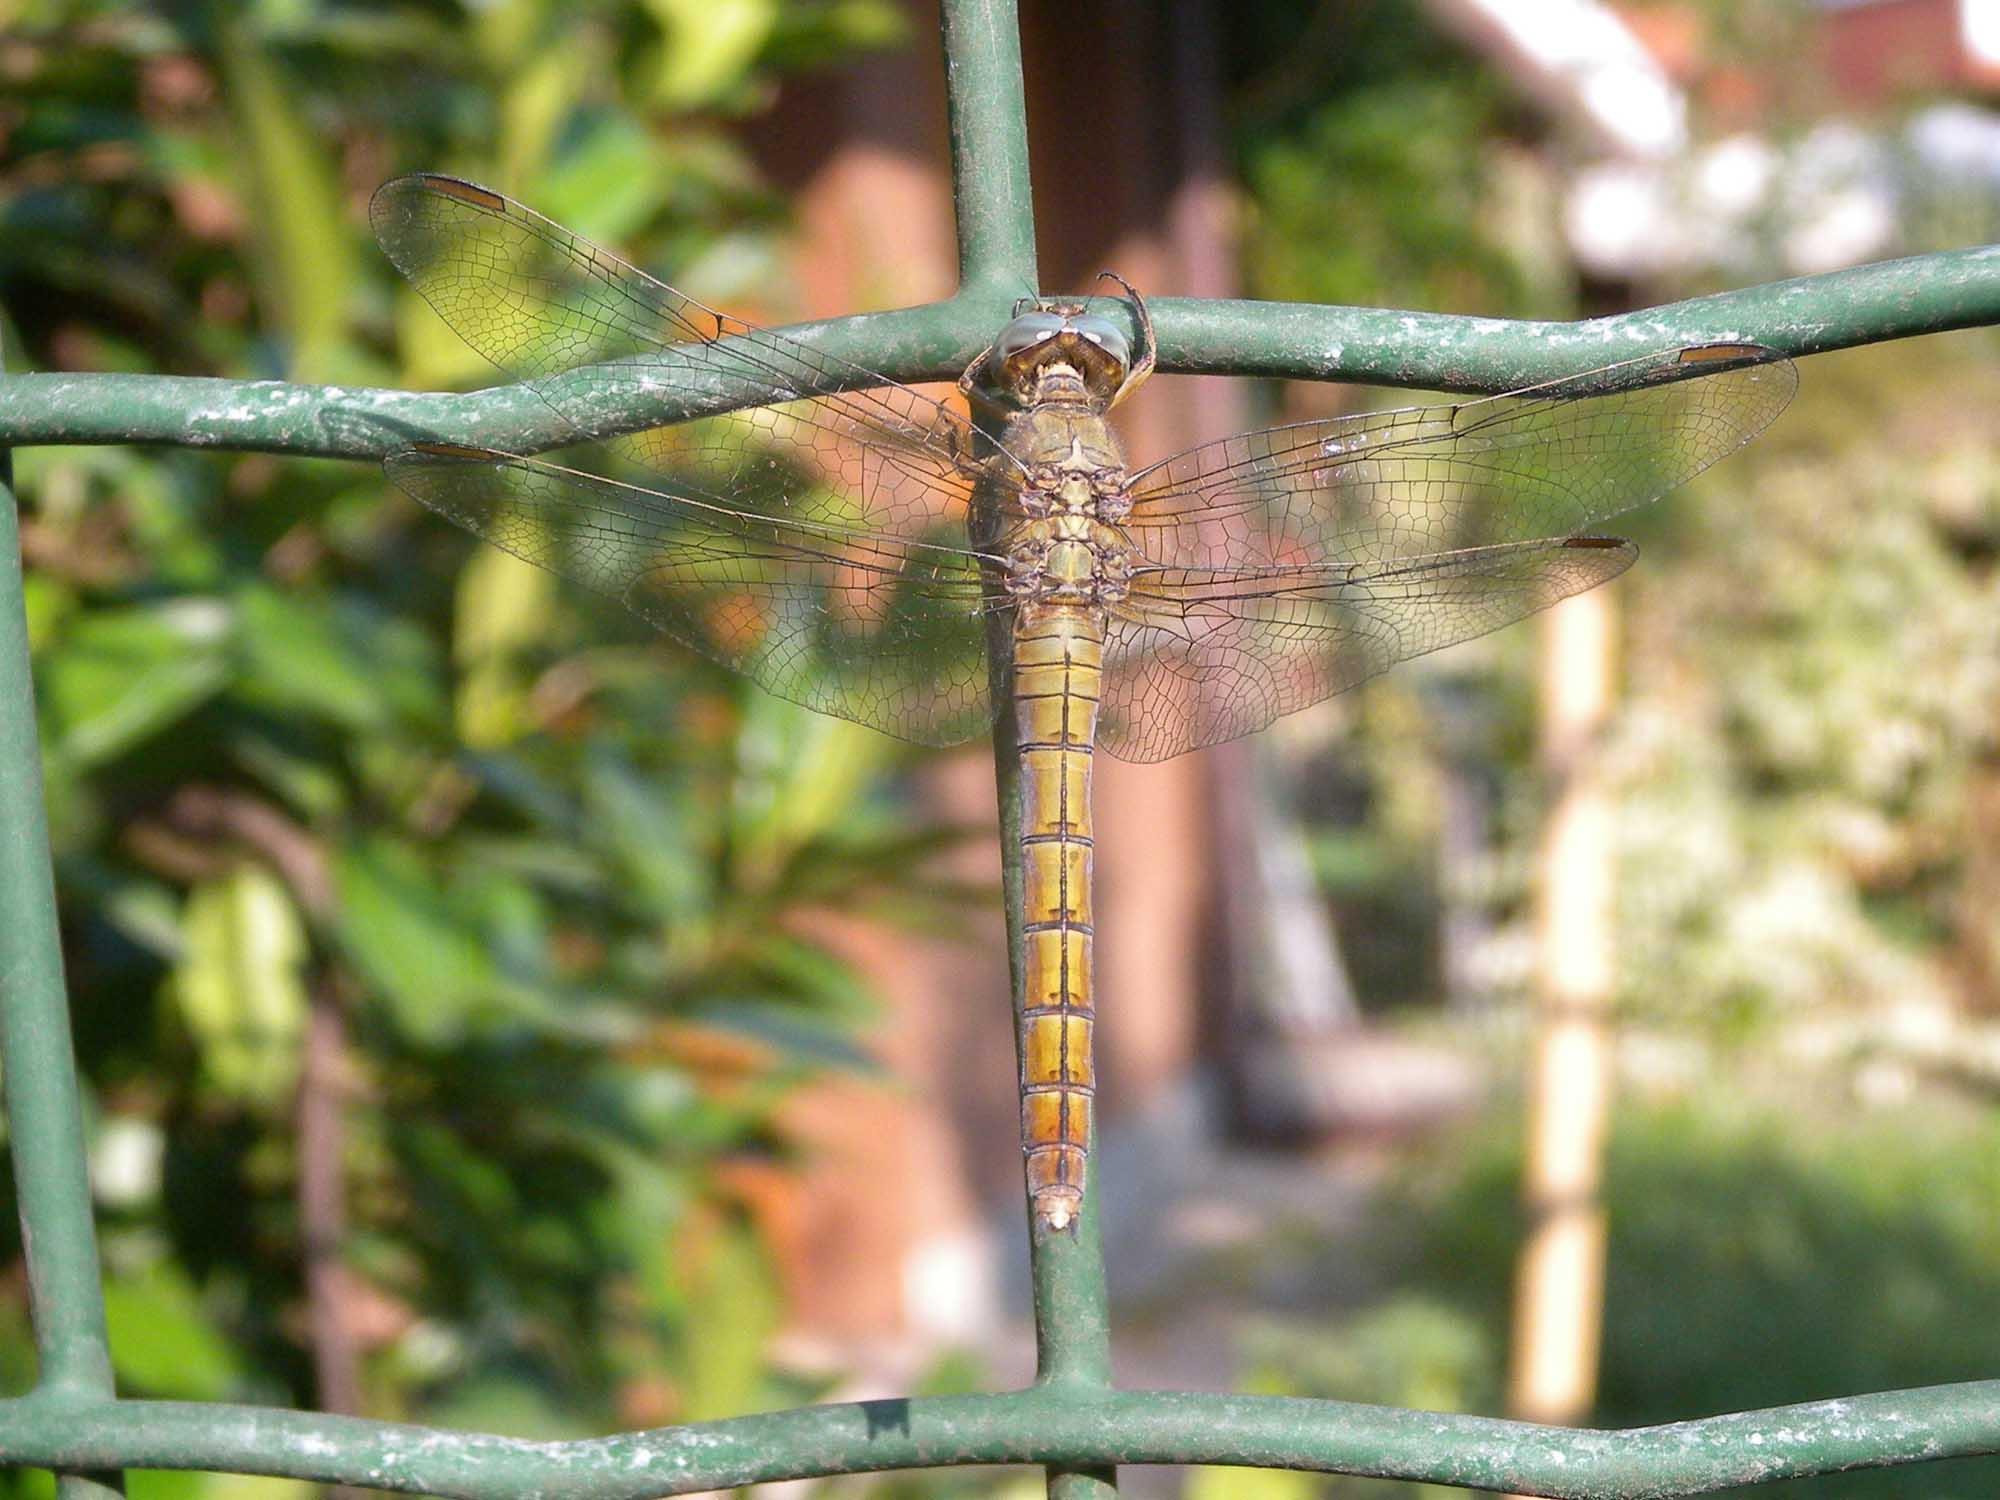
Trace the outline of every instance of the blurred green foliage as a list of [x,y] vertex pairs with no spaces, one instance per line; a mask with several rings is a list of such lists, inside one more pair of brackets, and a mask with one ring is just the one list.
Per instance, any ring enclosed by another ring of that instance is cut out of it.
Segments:
[[1687,499],[1661,562],[1632,589],[1626,704],[1611,752],[1620,788],[1622,979],[1633,1012],[1683,1024],[1702,1017],[1768,1042],[1779,1025],[1805,1023],[1844,1029],[1848,1056],[1908,1030],[1908,1017],[1990,1013],[2000,972],[1991,915],[2000,661],[2000,476],[1982,415],[2000,390],[1994,338],[1983,331],[1816,360],[1804,398],[1784,426]]
[[[1733,1090],[1670,1091],[1622,1109],[1608,1158],[1609,1265],[1603,1365],[1595,1424],[1622,1427],[1882,1390],[1990,1377],[2000,1350],[2000,1271],[1988,1227],[2000,1209],[2000,1154],[1991,1112],[1951,1100],[1893,1112],[1832,1108],[1765,1072],[1732,1072]],[[1251,1335],[1252,1389],[1456,1410],[1494,1410],[1502,1383],[1519,1217],[1519,1138],[1491,1117],[1473,1133],[1455,1132],[1393,1186],[1359,1279],[1373,1284],[1359,1306],[1328,1321],[1297,1316]],[[1788,1482],[1777,1493],[1845,1498],[1943,1496],[1987,1492],[2000,1461],[1984,1459]],[[1445,1496],[1440,1487],[1340,1479],[1313,1481],[1317,1494]]]
[[[1619,705],[1604,751],[1615,794],[1622,1083],[1649,1098],[1622,1102],[1607,1175],[1612,1258],[1599,1424],[1615,1426],[1994,1374],[2000,1262],[1994,1251],[1993,1027],[2000,977],[2000,477],[1988,417],[2000,395],[2000,340],[1981,330],[1806,361],[1796,406],[1750,449],[1615,529],[1639,538],[1647,555],[1616,589]],[[1250,292],[1443,309],[1573,316],[1577,297],[1553,227],[1559,154],[1455,45],[1368,1],[1301,12],[1276,2],[1248,7],[1237,41],[1236,144],[1249,193]],[[1536,630],[1527,627],[1393,672],[1276,735],[1363,1005],[1414,1022],[1414,1034],[1513,1067],[1546,785],[1534,762]],[[1248,1336],[1245,1388],[1484,1412],[1501,1411],[1513,1262],[1521,1239],[1514,1098],[1502,1097],[1430,1154],[1429,1174],[1394,1191],[1371,1256],[1305,1226],[1271,1233],[1260,1250],[1327,1309]],[[1698,136],[1754,123],[1700,118],[1707,96],[1754,99],[1773,138],[1825,119],[1824,80],[1796,59],[1817,11],[1785,0],[1649,7],[1701,29],[1690,78]],[[1981,1494],[1995,1474],[1983,1463],[1842,1476],[1784,1488],[1853,1496]],[[1478,915],[1487,963],[1457,1015],[1439,1020],[1435,945],[1445,902]],[[1993,221],[1996,197],[1961,187],[1942,216],[1917,184],[1906,190],[1902,249],[1940,248]],[[1476,858],[1438,870],[1451,782],[1482,815]],[[1358,1494],[1415,1490],[1365,1481],[1312,1481],[1312,1488]],[[1631,287],[1638,302],[1703,288]]]
[[[2000,870],[1984,848],[2000,831],[2000,722],[1990,710],[2000,665],[2000,475],[1982,419],[2000,388],[2000,345],[1983,330],[1847,352],[1807,363],[1800,400],[1769,434],[1695,483],[1618,522],[1648,553],[1616,590],[1622,617],[1621,705],[1608,750],[1619,797],[1621,998],[1637,1013],[1736,1036],[1827,1002],[1991,1009],[2000,1001],[2000,933],[1987,914]],[[1561,144],[1457,43],[1374,0],[1301,12],[1275,1],[1249,6],[1231,32],[1234,135],[1249,197],[1250,293],[1476,311],[1574,314],[1577,296],[1555,229]],[[1436,992],[1432,955],[1441,902],[1456,898],[1503,930],[1525,919],[1544,787],[1533,760],[1535,629],[1525,627],[1414,663],[1318,710],[1319,745],[1306,718],[1281,730],[1303,749],[1292,774],[1322,884],[1339,912],[1368,1003],[1422,1004]],[[1809,44],[1810,7],[1765,0],[1685,7],[1664,19],[1697,27],[1696,80],[1760,66]],[[1487,821],[1483,866],[1436,875],[1446,784],[1472,789]],[[1828,107],[1799,80],[1760,100],[1775,134]],[[1916,251],[1931,227],[1919,212],[1902,237]],[[1641,300],[1699,289],[1648,286],[1627,293]]]
[[[795,1399],[765,1361],[780,1307],[758,1224],[731,1167],[793,1152],[774,1112],[814,1070],[866,1066],[850,1039],[873,1012],[866,986],[814,933],[839,908],[925,909],[912,884],[941,837],[906,812],[890,742],[768,698],[657,643],[636,623],[453,533],[360,467],[207,453],[43,449],[19,455],[33,640],[69,968],[88,1089],[117,1375],[126,1395],[316,1404],[301,1268],[300,1154],[293,1120],[309,1011],[328,1006],[344,1021],[348,1251],[368,1413],[544,1436],[718,1415]],[[9,92],[0,142],[0,292],[11,362],[55,367],[340,379],[422,387],[493,379],[398,282],[365,234],[367,193],[397,170],[446,167],[494,182],[708,290],[742,293],[772,267],[784,213],[726,127],[767,100],[780,75],[905,37],[887,0],[367,6],[306,2],[247,6],[28,5],[4,43]],[[7,1389],[24,1389],[32,1361],[16,1302],[0,1339]],[[188,1475],[140,1484],[217,1495],[241,1481]]]
[[1516,159],[1537,128],[1519,100],[1460,46],[1398,4],[1375,0],[1306,9],[1277,0],[1260,0],[1234,9],[1228,27],[1232,136],[1245,194],[1245,275],[1255,295],[1277,299],[1432,308],[1466,313],[1560,315],[1567,280],[1520,239],[1529,219],[1515,189],[1525,182]]

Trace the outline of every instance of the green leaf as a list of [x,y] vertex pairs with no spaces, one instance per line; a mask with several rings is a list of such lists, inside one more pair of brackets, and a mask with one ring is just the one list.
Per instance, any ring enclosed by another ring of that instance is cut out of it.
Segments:
[[383,728],[397,711],[422,720],[437,711],[436,685],[427,664],[428,650],[413,626],[318,596],[283,591],[258,583],[243,588],[237,597],[244,668],[238,691],[248,702],[281,715],[313,715],[355,732]]
[[416,1040],[433,1045],[449,1044],[482,1019],[528,1015],[544,1009],[537,997],[506,978],[488,955],[485,931],[437,890],[434,876],[413,850],[382,837],[343,852],[336,865],[340,907],[336,930],[344,951],[389,1003],[397,1025]]
[[[308,1481],[259,1475],[212,1473],[199,1476],[204,1482],[199,1492],[199,1500],[314,1500],[321,1492],[321,1486]],[[142,1496],[135,1491],[129,1493],[128,1500],[143,1500]]]
[[1185,1500],[1312,1500],[1321,1493],[1321,1481],[1317,1476],[1289,1470],[1216,1466],[1202,1466],[1191,1471],[1183,1493]]
[[127,1473],[127,1500],[205,1500],[211,1483],[217,1476],[188,1471],[156,1470],[134,1470]]
[[162,1260],[135,1277],[110,1278],[103,1289],[113,1362],[122,1388],[135,1395],[172,1399],[217,1400],[229,1394],[240,1373],[234,1354],[209,1321],[195,1288],[178,1267]]
[[547,636],[554,612],[556,581],[553,574],[491,546],[478,548],[459,575],[452,652],[463,669],[456,696],[456,720],[461,740],[478,750],[511,743],[532,727],[528,709],[529,680],[515,658]]
[[259,865],[245,864],[221,879],[200,884],[190,894],[183,920],[184,952],[172,975],[171,994],[201,1054],[204,1076],[225,1096],[270,1109],[288,1102],[296,1083],[307,1007],[303,970],[308,954],[304,928],[287,890],[275,876]]
[[186,953],[187,939],[181,906],[170,888],[154,880],[120,879],[105,883],[96,896],[106,919],[131,942],[169,959],[179,959]]
[[30,572],[22,580],[22,603],[26,618],[29,648],[32,656],[39,657],[77,606],[75,591],[50,575]]
[[627,116],[600,116],[587,123],[534,190],[536,202],[553,218],[610,245],[618,245],[644,224],[660,208],[663,192],[656,170],[659,150],[653,139]]
[[761,1409],[765,1343],[777,1330],[783,1309],[775,1281],[755,1237],[744,1227],[732,1224],[719,1229],[703,1250],[694,1278],[697,1284],[688,1306],[687,1355],[684,1420],[698,1422]]
[[230,676],[226,649],[232,621],[225,607],[211,599],[184,597],[161,605],[92,612],[75,621],[54,643],[42,672],[41,689],[53,753],[83,768],[115,758],[180,721],[219,690]]
[[270,52],[238,26],[229,31],[222,55],[228,90],[243,125],[237,137],[246,146],[247,166],[255,181],[263,290],[291,336],[290,373],[299,379],[335,379],[349,375],[352,358],[346,346],[346,310],[355,278],[356,249],[335,176],[319,131],[298,107],[308,96],[282,75]]
[[733,832],[744,883],[753,889],[767,889],[798,850],[829,829],[853,816],[854,807],[891,750],[892,741],[872,730],[759,693],[747,699],[739,752],[744,773],[738,781]]
[[784,995],[807,998],[821,1011],[859,1025],[880,1017],[878,991],[844,958],[821,945],[787,935],[773,933],[766,936],[756,947],[753,966],[756,974]]
[[519,183],[531,180],[541,173],[594,74],[601,74],[607,63],[588,49],[572,46],[534,48],[514,67],[498,98],[500,140],[497,152],[500,182]]
[[641,776],[623,757],[607,748],[589,756],[584,782],[593,833],[610,844],[644,905],[671,929],[690,923],[712,909],[714,899],[709,865],[691,839],[694,808],[671,805],[657,784]]
[[349,791],[337,768],[294,751],[263,735],[246,733],[231,738],[230,757],[307,821],[315,822],[334,817],[347,810]]
[[687,109],[719,101],[739,87],[776,27],[780,9],[774,0],[645,0],[666,38],[652,90],[654,101],[667,109]]
[[555,575],[494,546],[481,546],[470,557],[458,578],[453,637],[453,658],[462,663],[474,663],[491,656],[521,651],[543,641],[551,628],[557,589]]
[[761,61],[768,67],[803,67],[834,60],[843,52],[886,49],[910,43],[916,34],[908,12],[888,0],[833,0],[809,7],[787,6],[781,12],[777,30]]

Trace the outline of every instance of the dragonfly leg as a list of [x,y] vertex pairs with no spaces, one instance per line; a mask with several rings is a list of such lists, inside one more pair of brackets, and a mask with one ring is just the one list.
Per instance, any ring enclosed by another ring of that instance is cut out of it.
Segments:
[[1012,406],[994,395],[984,383],[986,372],[997,347],[997,341],[985,348],[966,368],[958,380],[959,389],[969,405],[984,407],[992,411],[1005,413],[1013,410]]
[[1138,389],[1155,370],[1157,346],[1151,317],[1143,298],[1130,283],[1116,273],[1107,270],[1099,273],[1099,280],[1108,279],[1117,283],[1124,291],[1133,308],[1141,336],[1139,351],[1119,388],[1108,403],[1113,408]]

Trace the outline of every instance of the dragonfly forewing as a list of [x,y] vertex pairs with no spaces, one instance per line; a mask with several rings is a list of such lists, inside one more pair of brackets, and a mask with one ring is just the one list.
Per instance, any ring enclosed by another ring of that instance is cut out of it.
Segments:
[[384,252],[441,317],[475,350],[518,379],[548,379],[540,394],[565,418],[579,440],[605,437],[647,398],[728,397],[747,411],[792,401],[791,420],[813,430],[806,443],[899,449],[926,481],[961,488],[975,451],[972,429],[953,407],[821,350],[707,307],[523,205],[489,189],[438,174],[414,174],[384,184],[371,202],[371,221]]
[[[775,694],[925,744],[951,744],[977,733],[992,717],[984,659],[985,615],[1008,602],[994,572],[1001,560],[973,548],[967,530],[977,484],[1005,510],[1007,465],[950,406],[794,340],[717,313],[500,193],[426,173],[385,184],[371,208],[382,247],[447,323],[505,372],[528,379],[561,422],[567,445],[544,460],[479,449],[424,444],[389,461],[389,476],[414,497],[502,548],[619,600],[675,638],[741,671]],[[636,431],[614,431],[636,405],[732,391],[743,409]]]
[[1149,761],[1243,735],[1410,658],[1492,631],[1618,574],[1636,555],[1630,544],[1586,534],[1602,520],[1652,501],[1750,440],[1782,411],[1797,386],[1793,365],[1764,349],[1735,344],[1675,350],[1514,395],[1307,422],[1255,432],[1190,449],[1133,477],[1133,511],[1122,523],[1134,547],[1132,597],[1107,638],[1104,741],[1113,754]]

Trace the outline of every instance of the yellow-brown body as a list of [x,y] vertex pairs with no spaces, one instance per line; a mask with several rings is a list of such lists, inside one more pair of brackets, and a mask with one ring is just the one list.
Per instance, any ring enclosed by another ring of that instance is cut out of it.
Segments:
[[1012,652],[1014,707],[1022,786],[1024,992],[1019,1041],[1022,1132],[1028,1189],[1037,1223],[1052,1230],[1073,1229],[1084,1203],[1095,1110],[1091,782],[1102,678],[1106,616],[1126,592],[1131,544],[1115,523],[1126,506],[1124,462],[1105,420],[1107,392],[1062,359],[1061,346],[1047,352],[1019,384],[1020,409],[1009,417],[1004,447],[1028,466],[1029,482],[1020,489],[1024,514],[999,540],[1010,565],[1006,584],[1016,603]]
[[1081,1209],[1094,1112],[1091,776],[1102,658],[1103,628],[1081,611],[1058,609],[1022,615],[1013,646],[1022,788],[1024,1003],[1019,1050],[1023,1142],[1028,1186],[1037,1218],[1053,1229],[1067,1228]]

